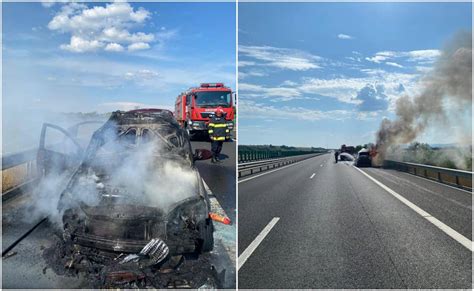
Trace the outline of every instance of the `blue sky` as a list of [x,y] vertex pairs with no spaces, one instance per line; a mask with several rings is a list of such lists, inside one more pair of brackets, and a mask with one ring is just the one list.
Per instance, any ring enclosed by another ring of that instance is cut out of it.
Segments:
[[[374,141],[376,131],[383,117],[394,118],[394,102],[402,95],[414,95],[421,90],[419,80],[429,71],[440,54],[443,46],[459,30],[471,30],[471,3],[239,3],[239,144],[282,144],[304,146],[338,147],[342,144],[361,144]],[[431,143],[447,143],[450,132],[428,129],[418,140]],[[470,115],[463,118],[470,123]]]
[[3,117],[24,111],[87,112],[96,111],[101,112],[138,107],[152,107],[172,108],[176,97],[179,93],[202,82],[222,82],[235,89],[235,33],[235,3],[93,3],[79,4],[3,3]]

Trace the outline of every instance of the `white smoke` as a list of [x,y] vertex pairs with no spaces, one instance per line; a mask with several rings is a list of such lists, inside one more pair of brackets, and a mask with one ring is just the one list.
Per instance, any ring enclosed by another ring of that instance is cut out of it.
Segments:
[[[191,162],[181,157],[173,159],[167,144],[158,137],[155,141],[138,146],[126,146],[118,139],[109,142],[99,148],[92,164],[80,170],[81,172],[71,179],[73,170],[63,171],[60,163],[51,165],[47,175],[43,178],[33,194],[37,202],[29,212],[27,219],[48,216],[57,226],[61,225],[63,210],[73,207],[78,207],[80,202],[90,206],[97,206],[105,196],[114,196],[114,203],[129,203],[147,206],[155,207],[165,212],[174,204],[187,198],[198,195],[198,175],[191,167]],[[61,200],[63,204],[60,211],[57,206],[64,190],[66,198]],[[77,168],[79,163],[71,168]],[[68,187],[68,182],[73,181]]]

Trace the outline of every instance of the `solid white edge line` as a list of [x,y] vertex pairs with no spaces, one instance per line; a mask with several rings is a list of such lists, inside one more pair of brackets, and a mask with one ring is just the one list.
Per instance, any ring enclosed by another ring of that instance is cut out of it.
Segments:
[[[228,217],[227,213],[225,211],[222,206],[217,199],[208,185],[202,177],[201,178],[202,182],[205,189],[209,197],[209,202],[211,203],[210,207],[212,212],[216,212],[225,216]],[[222,240],[214,240],[214,244],[216,245],[218,243],[222,246],[227,254],[228,257],[230,261],[231,260],[234,265],[235,266],[237,258],[236,252],[235,251],[233,256],[228,248],[233,246],[225,244]],[[234,247],[235,249],[234,252],[237,248],[237,236],[236,239]],[[234,223],[232,224],[237,226],[237,223],[233,222]],[[236,229],[236,236],[237,234],[237,227]],[[214,231],[218,231],[216,229],[216,227]]]
[[315,175],[315,173],[314,173],[310,176],[310,180],[311,178],[312,180]]
[[240,269],[265,238],[271,230],[276,224],[279,220],[281,218],[277,217],[274,217],[267,225],[252,242],[244,251],[238,258],[238,264],[237,271],[241,270]]
[[437,219],[427,212],[423,210],[402,196],[374,178],[360,169],[354,166],[355,170],[356,169],[367,177],[379,186],[385,190],[410,208],[437,227],[445,233],[468,249],[472,252],[473,248],[472,241],[462,235],[439,220]]
[[[228,217],[227,213],[225,211],[222,206],[217,199],[208,185],[202,177],[201,177],[203,184],[203,185],[205,189],[208,194],[208,196],[212,196],[210,197],[209,197],[209,201],[217,207],[218,212],[219,212],[227,217]],[[215,212],[215,210],[211,208],[211,211]],[[211,206],[213,206],[212,204]]]

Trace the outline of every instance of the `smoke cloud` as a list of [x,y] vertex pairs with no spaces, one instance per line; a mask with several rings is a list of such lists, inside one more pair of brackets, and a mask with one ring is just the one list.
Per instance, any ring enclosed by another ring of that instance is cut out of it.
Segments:
[[[444,130],[451,126],[456,125],[451,123],[461,121],[456,117],[468,113],[470,117],[472,113],[471,103],[472,81],[472,36],[470,32],[461,32],[456,35],[445,47],[441,55],[435,64],[433,70],[421,80],[422,92],[412,97],[406,95],[396,100],[396,116],[395,120],[384,119],[381,124],[376,136],[377,155],[374,160],[375,165],[382,165],[388,150],[393,146],[412,142],[429,127],[436,126]],[[469,127],[463,129],[456,142],[464,145],[471,140],[471,131]]]
[[[48,216],[55,226],[61,226],[63,211],[69,208],[76,208],[84,204],[88,206],[119,204],[128,204],[155,207],[166,213],[172,205],[187,198],[198,195],[197,191],[199,182],[197,173],[192,170],[190,161],[173,154],[166,142],[157,137],[148,143],[135,145],[133,140],[123,134],[113,139],[98,148],[91,161],[86,159],[76,162],[71,169],[64,171],[62,161],[49,165],[48,174],[43,177],[34,194],[38,202],[29,211],[28,219]],[[68,147],[64,143],[61,147]],[[91,141],[91,145],[95,142]]]

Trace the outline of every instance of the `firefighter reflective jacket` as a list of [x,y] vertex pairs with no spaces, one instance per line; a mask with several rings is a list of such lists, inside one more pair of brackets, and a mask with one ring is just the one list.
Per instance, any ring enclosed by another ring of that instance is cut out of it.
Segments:
[[216,141],[223,141],[227,139],[230,139],[230,131],[227,126],[227,123],[223,115],[222,117],[213,116],[210,119],[208,126],[208,133],[211,140]]

